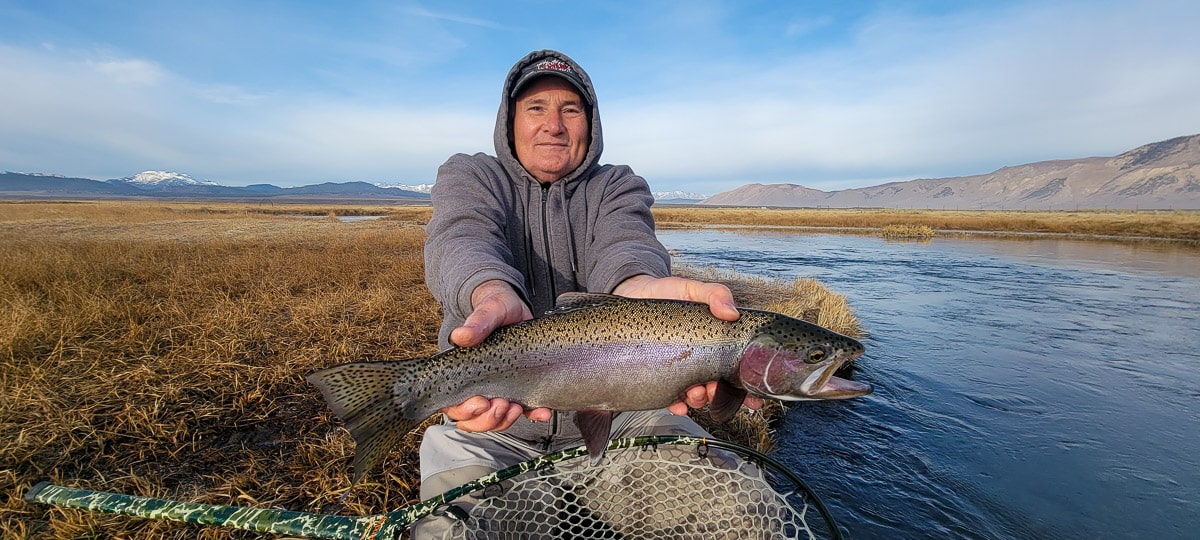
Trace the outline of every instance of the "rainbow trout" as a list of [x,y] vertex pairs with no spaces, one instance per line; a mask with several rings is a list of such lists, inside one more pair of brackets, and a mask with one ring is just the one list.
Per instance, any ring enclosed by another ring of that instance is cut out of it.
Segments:
[[374,468],[405,434],[444,407],[458,404],[473,396],[502,397],[526,407],[573,411],[593,462],[604,454],[614,412],[665,408],[681,397],[687,387],[718,380],[718,387],[709,411],[721,423],[735,415],[747,394],[784,400],[844,399],[869,394],[871,386],[835,377],[834,372],[864,352],[864,345],[853,339],[801,320],[766,311],[739,309],[740,319],[731,323],[712,317],[707,304],[670,300],[630,299],[606,294],[568,293],[559,297],[555,309],[542,317],[498,329],[477,347],[449,349],[427,358],[398,361],[346,363],[322,370],[308,376],[355,439],[354,482]]

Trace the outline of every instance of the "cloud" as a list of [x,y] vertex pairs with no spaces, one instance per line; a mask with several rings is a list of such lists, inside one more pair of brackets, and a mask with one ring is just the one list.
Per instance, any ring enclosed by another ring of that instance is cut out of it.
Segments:
[[125,176],[147,169],[181,170],[197,177],[231,184],[255,182],[307,183],[329,179],[351,180],[364,178],[430,181],[439,164],[454,152],[491,150],[491,126],[495,112],[421,105],[366,105],[319,96],[261,93],[230,85],[197,84],[143,59],[106,56],[98,61],[91,52],[62,53],[52,49],[28,50],[0,45],[0,78],[12,83],[0,85],[0,99],[8,110],[0,128],[0,166],[7,170],[23,170],[105,178]]
[[1190,27],[1198,10],[1182,3],[1164,12],[1131,5],[1094,9],[1092,4],[1034,5],[930,17],[892,11],[878,12],[860,22],[846,45],[757,62],[708,66],[708,73],[722,73],[709,81],[685,80],[684,99],[670,100],[663,92],[648,100],[636,95],[608,102],[605,115],[608,156],[635,164],[635,169],[661,184],[700,180],[789,181],[836,189],[848,179],[888,179],[975,174],[1026,161],[1094,155],[1098,151],[1115,153],[1152,141],[1195,132],[1200,124],[1200,73],[1193,65],[1200,54],[1200,41]]
[[106,59],[104,60],[88,60],[87,63],[92,69],[118,83],[138,85],[153,85],[161,83],[164,78],[164,74],[161,68],[154,63],[139,59]]
[[[508,63],[530,49],[567,42],[598,83],[606,136],[606,162],[629,163],[657,189],[691,189],[692,185],[735,187],[744,182],[795,182],[829,190],[907,178],[975,174],[1034,160],[1112,154],[1152,141],[1196,132],[1200,121],[1199,35],[1191,27],[1200,14],[1191,2],[1159,2],[1149,6],[1102,2],[1006,2],[951,8],[921,4],[788,15],[779,5],[764,13],[718,2],[593,8],[594,24],[548,28],[536,34],[511,31],[527,19],[487,7],[462,15],[397,5],[361,12],[322,8],[309,12],[253,7],[244,19],[239,3],[193,30],[208,37],[189,47],[144,47],[143,39],[95,47],[103,38],[49,43],[42,35],[59,35],[75,26],[27,32],[26,47],[0,44],[1,168],[100,177],[126,176],[142,169],[174,169],[227,183],[378,179],[428,181],[451,152],[490,151],[495,98]],[[646,46],[639,35],[655,35],[661,44]],[[157,26],[149,41],[165,38]]]

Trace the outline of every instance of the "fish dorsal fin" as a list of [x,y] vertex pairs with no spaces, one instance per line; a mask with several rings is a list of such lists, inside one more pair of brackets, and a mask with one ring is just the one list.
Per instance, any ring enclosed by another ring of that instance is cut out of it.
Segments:
[[609,440],[613,414],[611,411],[595,410],[580,410],[575,413],[574,422],[582,434],[592,465],[598,464],[606,449]]
[[554,309],[549,313],[556,313],[569,311],[589,307],[595,307],[612,304],[625,300],[625,298],[617,295],[599,293],[577,292],[568,292],[559,295],[556,300],[556,304]]

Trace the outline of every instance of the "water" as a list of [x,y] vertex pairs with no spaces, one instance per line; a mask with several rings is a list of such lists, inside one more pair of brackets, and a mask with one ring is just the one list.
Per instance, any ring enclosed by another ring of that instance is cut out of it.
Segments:
[[704,230],[659,232],[664,245],[677,252],[676,261],[775,277],[814,277],[848,297],[867,333],[867,351],[851,377],[875,385],[875,394],[851,401],[802,403],[792,408],[779,428],[777,457],[797,471],[820,494],[850,538],[1196,538],[1200,530],[1200,249],[1179,245],[1058,240],[936,239],[929,243],[893,242],[869,236]]

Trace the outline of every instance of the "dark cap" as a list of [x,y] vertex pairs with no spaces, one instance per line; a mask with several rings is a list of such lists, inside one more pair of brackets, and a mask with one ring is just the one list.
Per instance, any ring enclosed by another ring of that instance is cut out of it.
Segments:
[[576,88],[585,102],[590,102],[585,85],[579,73],[571,64],[556,57],[549,57],[537,61],[524,68],[521,72],[514,85],[510,97],[515,98],[525,86],[537,77],[546,76],[557,76],[567,81]]

